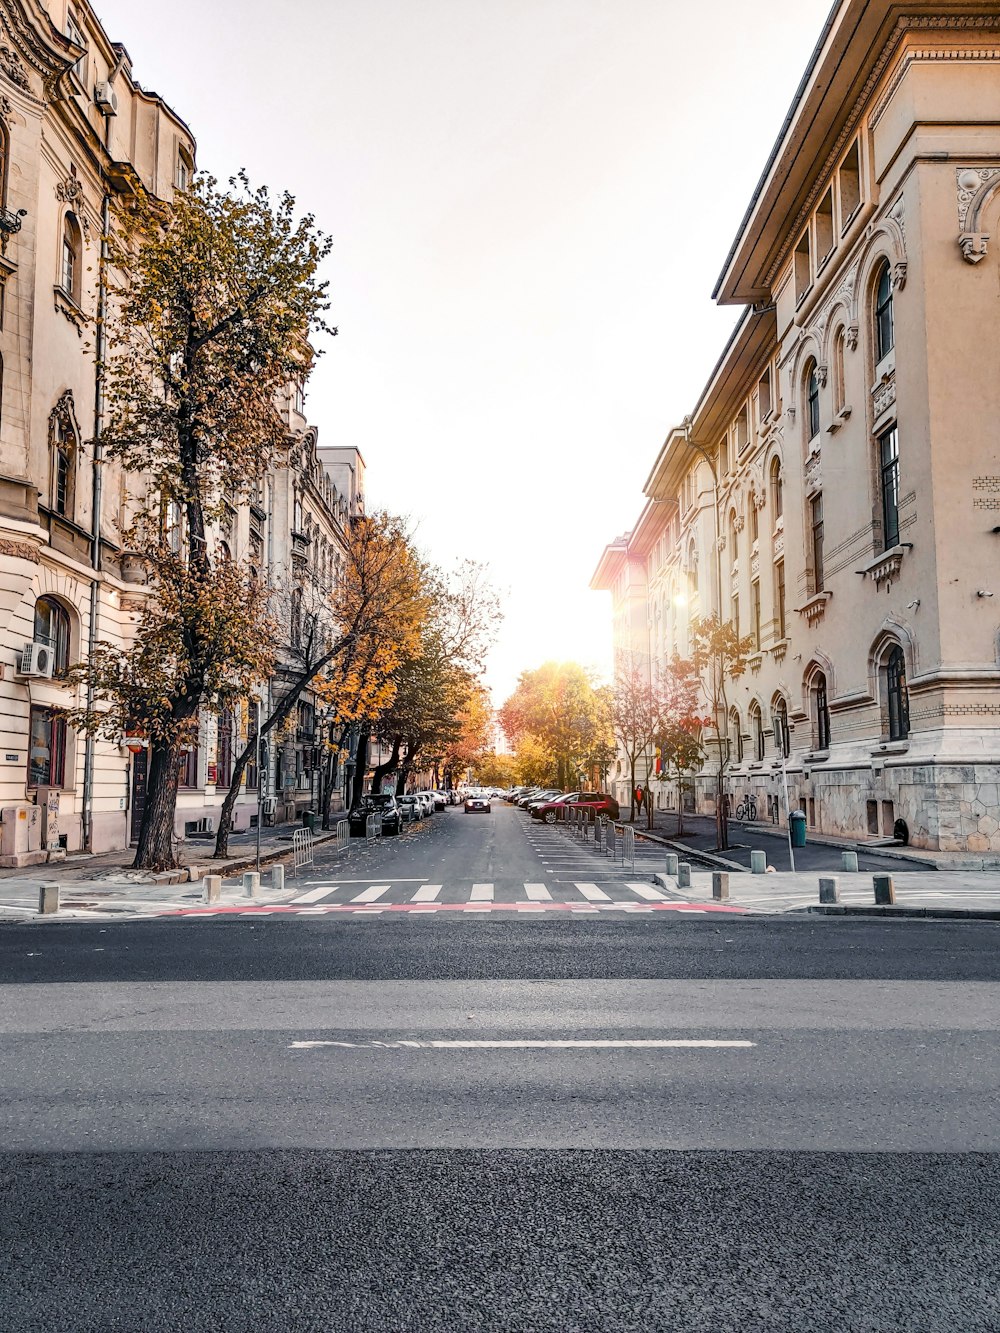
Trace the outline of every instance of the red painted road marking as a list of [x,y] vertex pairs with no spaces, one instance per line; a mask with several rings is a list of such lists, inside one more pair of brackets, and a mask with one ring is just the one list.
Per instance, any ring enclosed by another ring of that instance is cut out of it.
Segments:
[[[415,904],[407,903],[382,903],[379,909],[383,912],[416,912],[420,914],[442,911],[523,911],[526,907],[531,915],[560,910],[569,911],[592,910],[610,911],[623,910],[662,911],[676,910],[731,914],[747,914],[747,909],[738,906],[681,902],[627,903],[613,903],[602,905],[600,909],[587,908],[587,904],[574,902],[525,903],[521,902],[482,904],[458,903]],[[316,916],[319,910],[328,913],[362,914],[373,909],[351,903],[314,905],[306,910],[292,904],[283,904],[252,906],[237,904],[208,908],[191,908],[162,912],[160,916],[197,916],[238,914],[243,916],[261,914],[302,914]]]

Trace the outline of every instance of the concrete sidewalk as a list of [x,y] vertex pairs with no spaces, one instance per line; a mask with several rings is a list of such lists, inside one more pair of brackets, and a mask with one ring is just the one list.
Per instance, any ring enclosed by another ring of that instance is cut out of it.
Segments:
[[[113,916],[137,917],[179,907],[190,907],[203,901],[205,875],[219,875],[223,881],[223,904],[246,900],[241,873],[254,870],[256,863],[256,833],[231,836],[229,858],[211,860],[212,842],[183,844],[182,853],[188,863],[177,870],[158,873],[132,870],[132,852],[118,851],[97,856],[75,855],[61,861],[18,869],[0,868],[0,921],[35,919],[86,919]],[[261,833],[261,891],[255,902],[282,902],[295,895],[295,880],[291,877],[292,833],[302,825],[288,824]],[[60,903],[58,917],[40,917],[39,894],[42,884],[58,884]],[[285,892],[273,894],[268,866],[287,862]],[[314,835],[315,847],[336,839],[333,830]]]
[[[902,869],[892,874],[896,904],[879,908],[876,904],[871,873],[824,872],[824,877],[835,877],[839,891],[838,905],[819,905],[819,873],[778,872],[759,875],[728,871],[728,897],[722,901],[760,913],[775,914],[808,910],[837,914],[879,914],[907,916],[967,916],[1000,921],[1000,873],[972,872],[909,872]],[[690,886],[681,888],[676,877],[660,872],[653,877],[675,899],[696,902],[713,900],[713,872],[693,871]]]
[[[778,872],[790,870],[787,835],[784,829],[768,822],[750,822],[729,821],[730,848],[718,852],[714,816],[685,814],[683,835],[678,839],[676,812],[655,811],[653,831],[647,830],[645,816],[635,821],[635,833],[663,842],[684,857],[684,852],[698,852],[708,859],[718,858],[720,868],[749,869],[750,849],[763,849]],[[839,868],[841,850],[852,850],[858,853],[863,868],[873,871],[913,870],[944,871],[1000,871],[1000,856],[930,851],[876,839],[850,839],[809,829],[806,847],[795,850],[796,871],[835,870]]]

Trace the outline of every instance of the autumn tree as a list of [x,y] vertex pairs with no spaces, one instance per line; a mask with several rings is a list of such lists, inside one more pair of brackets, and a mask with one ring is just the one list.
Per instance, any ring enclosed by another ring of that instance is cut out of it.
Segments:
[[[387,753],[373,773],[372,786],[377,791],[392,773],[397,793],[403,793],[410,774],[423,765],[442,766],[450,747],[459,743],[473,696],[479,688],[477,676],[501,622],[499,601],[486,576],[484,566],[465,560],[449,575],[433,565],[424,566],[423,585],[428,610],[415,648],[405,655],[394,674],[395,693],[391,703],[361,728],[359,746],[366,746],[369,733],[377,736]],[[355,773],[354,803],[361,797],[366,768],[359,757]]]
[[636,813],[635,793],[637,769],[640,759],[652,750],[661,722],[661,708],[659,696],[649,676],[648,665],[634,652],[620,651],[616,654],[614,678],[610,702],[610,719],[614,734],[629,766],[630,784],[630,822],[634,822]]
[[660,691],[660,722],[655,740],[660,757],[662,781],[676,781],[678,806],[677,811],[677,835],[683,834],[683,815],[685,776],[703,761],[704,752],[700,735],[705,721],[699,712],[700,682],[693,663],[674,654],[661,680]]
[[274,636],[256,570],[235,565],[218,534],[227,506],[254,491],[287,434],[275,403],[289,383],[307,377],[314,358],[310,336],[336,332],[326,323],[327,290],[318,273],[331,245],[309,215],[296,219],[294,198],[252,188],[242,173],[223,191],[212,177],[201,176],[168,206],[141,191],[118,205],[108,242],[108,358],[105,371],[105,452],[131,475],[136,511],[123,541],[143,556],[151,596],[127,650],[105,646],[81,671],[91,688],[92,708],[81,722],[92,730],[107,728],[111,717],[149,736],[147,794],[134,865],[139,869],[173,866],[172,836],[182,747],[193,737],[200,709],[218,707],[269,674]]
[[516,776],[520,784],[527,786],[550,786],[554,784],[556,776],[556,765],[549,747],[540,739],[530,733],[525,732],[519,736],[514,759]]
[[754,650],[753,636],[740,636],[732,621],[723,621],[713,614],[693,620],[691,628],[691,664],[700,684],[702,695],[707,704],[710,728],[715,732],[710,744],[715,748],[715,766],[717,844],[720,851],[728,848],[728,826],[725,797],[725,778],[730,762],[728,730],[729,703],[727,690],[729,682],[738,678],[745,672],[748,657]]
[[402,520],[381,511],[353,518],[349,528],[340,578],[331,588],[315,578],[296,575],[287,598],[279,588],[279,603],[291,616],[269,714],[248,738],[234,764],[230,786],[221,810],[214,856],[226,857],[234,807],[247,764],[253,759],[261,739],[280,732],[304,691],[320,679],[319,696],[333,702],[334,720],[342,720],[359,711],[381,708],[393,693],[392,674],[405,654],[414,648],[427,607],[422,567]]
[[475,782],[483,786],[508,789],[514,784],[517,773],[516,762],[514,756],[489,751],[485,751],[477,756],[473,764],[473,773]]
[[575,783],[578,774],[587,768],[588,758],[600,729],[599,702],[592,674],[577,664],[550,662],[535,670],[522,672],[515,690],[500,709],[500,720],[504,731],[520,753],[523,738],[530,736],[545,748],[556,785],[567,790]]
[[492,738],[493,722],[493,712],[491,699],[488,690],[478,681],[469,681],[469,687],[464,701],[459,708],[457,717],[458,731],[454,739],[446,746],[442,760],[444,769],[452,785],[457,785],[456,780],[459,774],[463,778],[478,762]]

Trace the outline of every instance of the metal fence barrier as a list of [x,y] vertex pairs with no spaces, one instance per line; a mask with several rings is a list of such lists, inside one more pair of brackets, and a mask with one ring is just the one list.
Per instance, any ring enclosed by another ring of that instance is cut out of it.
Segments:
[[300,828],[293,831],[293,869],[296,876],[301,867],[314,864],[314,857],[313,833],[310,828]]
[[366,843],[372,843],[382,837],[382,819],[381,814],[376,812],[367,816],[366,821],[365,831]]
[[350,842],[350,830],[349,821],[346,817],[337,821],[336,828],[336,849],[338,853],[348,847]]
[[623,869],[627,864],[634,874],[635,868],[635,830],[630,826],[622,826],[622,861]]

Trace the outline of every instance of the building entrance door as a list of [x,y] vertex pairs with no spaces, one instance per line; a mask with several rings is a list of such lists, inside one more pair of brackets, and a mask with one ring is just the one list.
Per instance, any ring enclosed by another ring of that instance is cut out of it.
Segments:
[[132,761],[131,809],[130,828],[130,842],[137,844],[143,816],[146,796],[148,761],[148,750],[144,748],[133,754]]

